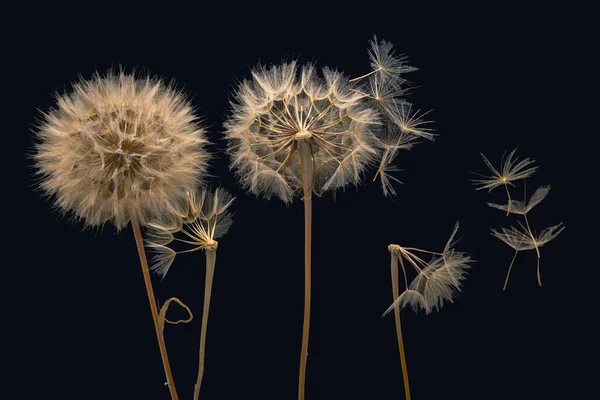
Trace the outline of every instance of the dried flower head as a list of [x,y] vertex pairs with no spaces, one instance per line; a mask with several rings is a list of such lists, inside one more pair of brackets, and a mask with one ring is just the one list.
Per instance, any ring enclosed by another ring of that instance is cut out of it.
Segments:
[[151,215],[169,207],[174,197],[187,191],[193,191],[205,172],[208,155],[203,146],[206,142],[204,130],[200,126],[191,106],[183,95],[161,81],[148,78],[140,79],[128,74],[109,71],[105,76],[97,74],[90,80],[82,80],[74,85],[71,93],[58,96],[57,107],[45,114],[37,132],[38,141],[35,162],[41,179],[40,187],[46,194],[55,196],[55,205],[63,212],[72,211],[77,218],[85,220],[87,226],[97,226],[110,220],[119,230],[129,222],[134,212],[143,225]]
[[229,152],[232,156],[232,163],[242,184],[256,194],[261,194],[268,198],[274,194],[287,203],[302,189],[300,153],[301,147],[308,150],[313,163],[312,175],[313,190],[317,193],[330,189],[343,187],[348,183],[358,183],[363,170],[376,156],[370,131],[377,122],[374,112],[365,105],[364,94],[356,92],[343,74],[325,67],[322,71],[323,77],[319,76],[314,65],[308,64],[301,67],[294,62],[268,68],[260,66],[252,71],[252,80],[243,81],[236,90],[232,113],[225,125]]
[[[218,245],[217,239],[226,234],[232,223],[231,214],[228,210],[234,199],[229,193],[220,188],[213,192],[206,190],[199,192],[189,192],[186,199],[179,204],[177,213],[165,215],[156,220],[150,221],[148,225],[148,238],[145,245],[155,252],[151,269],[163,277],[167,274],[177,254],[209,249],[216,249]],[[186,250],[176,251],[168,246],[174,241],[193,246]]]
[[492,171],[492,176],[485,176],[481,175],[483,179],[477,179],[473,180],[474,184],[479,186],[477,190],[487,189],[490,191],[499,186],[512,185],[512,182],[518,180],[527,178],[533,175],[537,168],[537,166],[531,166],[535,161],[527,158],[518,162],[518,158],[513,159],[516,148],[508,154],[508,156],[501,161],[501,167],[499,170],[495,168],[485,155],[481,154],[482,157],[487,166]]
[[[466,271],[473,261],[467,253],[456,251],[454,247],[456,243],[454,239],[459,227],[458,221],[444,249],[441,253],[400,246],[393,244],[388,247],[392,257],[396,257],[402,267],[406,289],[390,306],[383,315],[390,312],[396,307],[411,306],[415,312],[420,309],[425,310],[427,314],[442,307],[445,302],[452,302],[457,292],[461,290],[462,282],[466,276]],[[406,260],[418,273],[410,284],[408,283],[405,265]],[[432,256],[431,261],[425,261],[414,252],[426,253]]]

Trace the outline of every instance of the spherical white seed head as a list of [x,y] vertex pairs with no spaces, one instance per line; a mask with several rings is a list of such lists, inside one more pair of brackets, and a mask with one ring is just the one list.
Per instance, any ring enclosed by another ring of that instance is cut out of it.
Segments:
[[38,128],[35,161],[40,178],[40,187],[47,195],[54,195],[55,204],[63,212],[70,211],[89,226],[95,226],[110,221],[119,229],[126,225],[134,213],[143,225],[150,216],[172,207],[173,202],[190,190],[194,190],[205,173],[208,154],[204,149],[205,131],[199,126],[191,106],[184,96],[162,82],[148,78],[139,79],[132,75],[110,72],[105,76],[96,75],[90,80],[82,80],[74,86],[72,92],[57,97],[57,108],[49,111]]

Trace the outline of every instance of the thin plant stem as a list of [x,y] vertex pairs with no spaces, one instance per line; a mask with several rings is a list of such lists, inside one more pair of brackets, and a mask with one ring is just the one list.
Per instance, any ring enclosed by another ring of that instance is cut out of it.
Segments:
[[518,250],[516,250],[509,267],[506,277],[503,289],[504,290],[506,289],[509,278],[511,271],[513,265],[515,260],[518,253]]
[[349,82],[355,82],[359,80],[369,76],[377,72],[381,71],[381,68],[376,69],[368,73],[363,75],[349,80]]
[[201,329],[199,357],[199,366],[197,380],[194,390],[194,400],[199,398],[200,391],[204,370],[205,349],[207,326],[209,311],[212,287],[216,261],[216,249],[208,248],[205,250],[206,256],[206,272],[203,311]]
[[305,233],[304,237],[305,245],[304,253],[305,265],[304,311],[302,341],[301,347],[298,395],[298,400],[304,400],[305,396],[306,365],[307,363],[309,338],[310,318],[311,292],[311,237],[312,215],[312,170],[313,166],[309,144],[305,142],[301,142],[298,146],[300,157],[303,186],[304,216],[304,229]]
[[541,288],[542,285],[541,281],[540,268],[540,257],[538,257],[537,260],[537,275],[538,283]]
[[163,365],[166,376],[168,386],[172,400],[178,400],[176,389],[172,374],[166,347],[159,325],[159,313],[157,307],[153,289],[147,260],[140,227],[139,222],[135,213],[132,213],[131,219],[131,223],[133,230],[139,257],[142,269],[144,280],[153,320],[162,360]]
[[507,213],[506,215],[508,216],[510,212],[511,204],[511,198],[507,183],[505,181],[504,186],[508,197],[507,208]]
[[539,286],[542,286],[541,280],[540,269],[540,252],[538,247],[537,242],[531,230],[526,213],[524,214],[523,214],[526,224],[528,232],[530,236],[535,247],[535,248],[537,255],[537,277]]
[[[403,376],[405,396],[406,400],[411,400],[407,366],[402,336],[400,316],[400,308],[398,305],[394,310],[396,329],[398,344],[400,354],[402,371]],[[399,293],[398,274],[399,276],[398,267],[398,257],[391,251],[391,276],[392,282],[393,302],[399,297]]]

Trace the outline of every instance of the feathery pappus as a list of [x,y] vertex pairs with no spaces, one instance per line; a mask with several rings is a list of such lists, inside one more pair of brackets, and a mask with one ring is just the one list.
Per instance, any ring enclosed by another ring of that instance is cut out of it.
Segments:
[[95,74],[91,80],[81,80],[74,85],[71,92],[57,96],[57,107],[44,114],[38,128],[35,161],[42,191],[53,196],[56,207],[64,212],[70,211],[88,226],[98,226],[110,220],[119,230],[131,220],[131,213],[135,212],[142,225],[148,221],[149,217],[171,207],[171,202],[182,193],[194,190],[206,172],[208,154],[203,147],[206,143],[205,131],[200,125],[191,105],[182,94],[163,82],[149,77],[139,78],[131,74],[109,71],[106,75]]
[[[155,254],[152,260],[153,264],[151,269],[163,277],[167,274],[177,254],[209,249],[216,249],[218,245],[217,239],[226,234],[232,223],[232,216],[228,209],[235,199],[223,189],[219,188],[212,192],[207,189],[196,192],[189,192],[184,200],[178,205],[176,213],[162,216],[158,219],[150,221],[148,225],[148,236],[146,244]],[[186,250],[176,251],[168,246],[174,241],[192,246]]]
[[385,196],[394,194],[389,173],[397,169],[391,165],[400,149],[410,149],[418,139],[434,139],[429,128],[404,97],[406,91],[404,74],[417,69],[406,65],[404,57],[395,55],[391,44],[374,38],[370,43],[371,72],[351,80],[343,73],[327,67],[319,69],[313,64],[301,65],[295,61],[267,67],[259,65],[252,70],[252,78],[242,81],[236,89],[230,115],[225,124],[229,152],[232,158],[231,164],[243,186],[255,194],[269,198],[273,195],[288,203],[302,190],[301,152],[306,151],[312,165],[312,189],[316,195],[331,189],[342,188],[351,183],[358,184],[368,167],[380,165],[375,176],[380,176]]
[[[388,247],[392,258],[396,258],[400,263],[403,272],[405,287],[405,291],[389,306],[384,315],[399,307],[411,306],[415,312],[421,308],[428,314],[442,307],[445,302],[452,302],[457,292],[461,290],[462,282],[466,277],[466,272],[473,260],[467,253],[454,250],[456,242],[454,239],[459,227],[458,221],[442,252],[434,252],[393,244]],[[409,285],[407,277],[406,262],[418,273]],[[420,252],[432,257],[429,261],[425,261],[422,257],[417,255]]]

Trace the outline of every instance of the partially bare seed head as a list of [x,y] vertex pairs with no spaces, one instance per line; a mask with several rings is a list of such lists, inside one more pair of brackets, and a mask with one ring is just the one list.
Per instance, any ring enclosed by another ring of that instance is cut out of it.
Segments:
[[343,187],[349,183],[358,183],[365,168],[376,156],[371,131],[378,121],[376,115],[363,101],[364,95],[356,92],[343,74],[323,67],[322,76],[318,75],[315,67],[310,64],[300,67],[293,62],[269,68],[259,66],[252,72],[252,79],[242,82],[237,89],[232,112],[226,124],[226,135],[229,142],[228,150],[232,156],[232,163],[242,184],[255,193],[268,197],[275,195],[288,203],[300,192],[302,185],[299,150],[302,146],[310,156],[313,167],[312,188],[316,193]]

